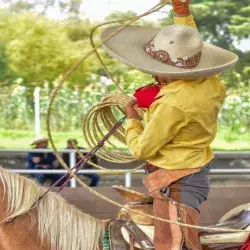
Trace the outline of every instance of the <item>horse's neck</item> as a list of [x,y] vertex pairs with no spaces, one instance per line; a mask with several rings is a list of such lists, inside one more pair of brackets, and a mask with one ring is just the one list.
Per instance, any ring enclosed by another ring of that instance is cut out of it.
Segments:
[[[49,193],[39,202],[39,205],[34,208],[34,204],[43,190],[33,182],[10,173],[2,169],[5,179],[6,187],[8,192],[5,198],[3,184],[0,180],[0,222],[8,217],[8,202],[11,208],[14,218],[11,222],[0,226],[0,249],[9,250],[25,250],[29,249],[36,250],[49,250],[55,246],[63,250],[77,249],[88,250],[95,250],[98,248],[96,238],[101,237],[103,231],[99,220],[85,214],[81,213],[76,209],[68,204],[59,196],[55,196],[55,194]],[[70,232],[65,228],[71,228]],[[41,239],[44,239],[43,243],[41,245]]]
[[6,218],[7,218],[8,203],[6,195],[4,197],[4,188],[2,183],[0,180],[0,223]]
[[[41,244],[40,238],[38,234],[37,227],[37,215],[36,210],[32,210],[32,211],[23,215],[17,217],[12,221],[8,223],[4,224],[0,226],[0,239],[1,237],[0,245],[0,249],[9,250],[25,250],[29,249],[40,250],[46,250],[50,249],[49,245],[46,243]],[[6,195],[4,195],[4,190],[2,182],[0,180],[0,222],[3,222],[8,216],[7,212],[8,210],[8,200]]]

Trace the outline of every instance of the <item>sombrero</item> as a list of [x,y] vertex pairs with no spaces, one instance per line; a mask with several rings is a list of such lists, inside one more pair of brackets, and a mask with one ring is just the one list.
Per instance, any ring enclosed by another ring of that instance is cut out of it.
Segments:
[[115,35],[107,41],[106,40],[110,35],[123,26],[116,26],[110,27],[104,30],[101,35],[102,42],[104,42],[103,47],[110,55],[131,67],[150,74],[158,76],[167,77],[174,79],[193,78],[202,78],[215,75],[234,66],[239,57],[234,53],[216,46],[203,42],[198,30],[192,27],[180,24],[174,24],[166,27],[161,30],[157,28],[138,26],[129,26],[125,29]]
[[37,145],[39,143],[44,142],[48,142],[49,140],[49,139],[43,136],[44,137],[40,137],[34,140],[30,145]]

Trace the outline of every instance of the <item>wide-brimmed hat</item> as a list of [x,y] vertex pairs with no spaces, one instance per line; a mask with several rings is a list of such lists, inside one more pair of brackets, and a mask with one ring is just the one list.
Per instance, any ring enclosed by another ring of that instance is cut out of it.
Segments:
[[131,67],[150,74],[158,76],[167,77],[175,79],[194,78],[202,78],[217,74],[234,66],[238,59],[236,54],[216,46],[203,42],[198,30],[189,26],[178,24],[168,26],[161,30],[157,28],[138,26],[129,26],[115,35],[107,41],[105,41],[110,35],[123,26],[114,26],[106,29],[102,32],[101,37],[102,42],[104,42],[103,47],[111,56],[121,61]]
[[43,136],[41,137],[40,137],[34,140],[30,145],[36,145],[42,142],[48,142],[49,140],[49,139]]

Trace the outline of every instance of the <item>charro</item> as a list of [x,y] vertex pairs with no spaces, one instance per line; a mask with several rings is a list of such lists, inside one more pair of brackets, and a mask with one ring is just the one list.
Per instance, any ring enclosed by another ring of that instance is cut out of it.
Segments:
[[[199,225],[200,205],[207,199],[210,188],[208,173],[210,168],[208,163],[214,158],[210,145],[217,134],[217,118],[226,95],[226,90],[217,74],[233,67],[239,58],[234,53],[204,42],[189,11],[190,0],[172,0],[175,17],[174,24],[161,29],[141,26],[130,26],[123,30],[107,41],[105,39],[123,26],[113,26],[104,30],[101,35],[103,46],[108,54],[131,67],[152,75],[157,82],[147,86],[143,86],[137,90],[134,95],[135,99],[128,102],[126,106],[127,121],[125,127],[125,138],[131,153],[136,159],[147,161],[145,168],[148,172],[144,182],[154,200],[152,209],[134,204],[133,206],[146,210],[155,216],[172,221],[178,221],[185,224]],[[154,220],[154,244],[156,250],[165,250],[182,249],[197,250],[201,249],[197,229],[189,227],[182,227],[178,225],[157,220]],[[143,117],[137,112],[136,105],[144,111]]]

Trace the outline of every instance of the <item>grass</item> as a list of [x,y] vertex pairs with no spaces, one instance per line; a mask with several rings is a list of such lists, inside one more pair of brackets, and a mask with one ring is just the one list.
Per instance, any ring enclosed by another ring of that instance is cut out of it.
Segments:
[[[31,148],[30,143],[34,140],[35,136],[34,132],[32,131],[20,130],[0,130],[0,148],[3,149],[27,149]],[[84,145],[82,138],[83,138],[82,133],[81,131],[73,131],[69,132],[53,132],[52,135],[56,146],[61,149],[66,147],[66,141],[70,138],[75,138],[79,141],[79,145]],[[46,130],[43,134],[45,136],[47,136]]]
[[213,150],[222,151],[249,151],[250,149],[250,138],[249,134],[245,133],[243,134],[239,134],[231,131],[225,130],[219,130],[217,135],[216,138],[212,144],[212,146]]
[[[215,140],[212,145],[213,150],[224,151],[230,150],[237,151],[250,150],[250,138],[248,134],[240,134],[234,133],[230,131],[224,130],[219,131]],[[27,149],[31,148],[30,144],[35,136],[33,131],[19,130],[0,130],[0,149]],[[88,147],[84,141],[83,136],[81,131],[71,131],[69,132],[53,132],[52,135],[55,143],[58,149],[62,149],[66,147],[66,143],[67,139],[72,138],[76,138],[79,142],[79,146]],[[121,149],[125,149],[125,145],[120,145]],[[44,133],[46,137],[46,130]]]

